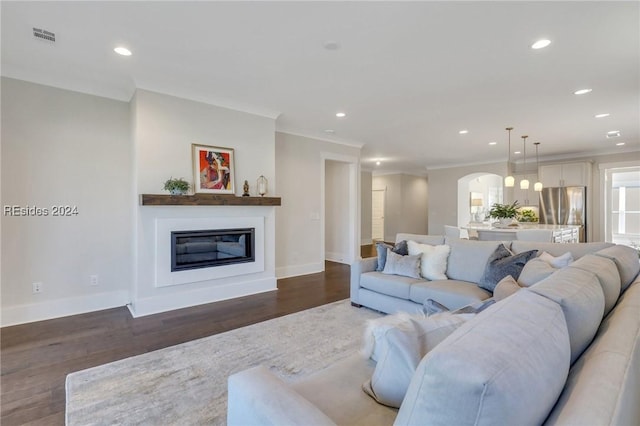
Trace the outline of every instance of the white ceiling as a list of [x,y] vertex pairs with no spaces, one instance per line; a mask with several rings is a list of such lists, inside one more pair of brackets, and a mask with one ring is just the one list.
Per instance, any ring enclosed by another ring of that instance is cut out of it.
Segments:
[[[540,141],[541,159],[640,150],[640,2],[149,2],[1,2],[2,75],[128,101],[137,87],[278,118],[277,130],[362,146],[362,167],[384,171],[423,173],[429,168],[507,160],[507,126],[513,126],[512,150],[522,147],[521,135],[529,135],[528,143]],[[33,26],[56,33],[55,45],[32,37]],[[553,44],[542,50],[530,50],[530,44],[541,38],[549,38]],[[131,57],[116,56],[112,49],[120,43],[134,51]],[[606,139],[609,130],[621,130],[621,138]],[[323,47],[326,42],[337,42],[340,49],[328,50]],[[578,97],[573,92],[585,87],[594,91]],[[595,113],[611,113],[607,118],[595,119]],[[349,114],[344,119],[334,117],[339,110]],[[382,159],[382,166],[374,166],[375,159]]]

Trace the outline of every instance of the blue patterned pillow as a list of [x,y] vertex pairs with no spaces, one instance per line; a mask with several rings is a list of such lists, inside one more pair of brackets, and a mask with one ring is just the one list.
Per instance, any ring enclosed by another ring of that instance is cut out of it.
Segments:
[[497,284],[506,276],[511,275],[517,281],[524,266],[528,261],[536,256],[537,250],[526,251],[515,255],[502,244],[500,244],[489,258],[483,275],[478,286],[491,292],[493,292]]
[[391,249],[391,251],[395,253],[403,256],[408,255],[408,248],[407,241],[404,240],[397,243],[393,246],[387,243],[381,242],[376,242],[377,260],[377,266],[376,271],[380,272],[383,271],[386,263],[387,255],[387,249]]

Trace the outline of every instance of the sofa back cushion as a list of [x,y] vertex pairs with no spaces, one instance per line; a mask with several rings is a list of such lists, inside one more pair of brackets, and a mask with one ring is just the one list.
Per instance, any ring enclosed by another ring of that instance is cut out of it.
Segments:
[[423,244],[436,245],[440,245],[444,244],[445,237],[442,235],[427,235],[404,233],[398,233],[396,236],[396,243],[403,241],[407,241],[411,240]]
[[422,359],[413,377],[396,419],[395,425],[436,424],[460,425],[464,424],[485,425],[512,424],[525,425],[542,424],[562,391],[569,369],[569,337],[561,308],[557,303],[528,291],[520,291],[485,310],[459,328]]
[[[498,241],[482,241],[446,238],[445,244],[451,246],[448,262],[446,274],[448,278],[458,280],[479,283],[483,275],[488,261],[499,245],[504,242]],[[508,249],[509,243],[505,242]]]
[[525,264],[517,280],[518,284],[523,287],[529,287],[545,279],[558,270],[547,262],[538,257],[530,260]]
[[570,265],[569,268],[576,268],[591,272],[595,274],[599,281],[604,294],[605,302],[604,315],[606,316],[615,305],[619,297],[621,288],[621,282],[618,270],[613,260],[599,256],[591,254],[584,256]]
[[573,259],[578,259],[583,256],[614,245],[613,243],[602,242],[580,243],[564,243],[560,244],[556,243],[524,241],[516,240],[512,242],[511,250],[516,254],[526,251],[537,249],[540,254],[544,251],[553,256],[560,256],[568,252],[572,254]]
[[563,268],[544,280],[526,289],[560,304],[566,320],[571,347],[571,365],[576,360],[590,343],[595,335],[603,317],[605,303],[603,291],[597,278],[594,273],[575,268]]
[[595,253],[599,256],[606,257],[614,261],[618,269],[621,280],[621,291],[624,291],[635,279],[640,271],[640,265],[637,250],[627,246],[621,245],[616,245],[599,251]]

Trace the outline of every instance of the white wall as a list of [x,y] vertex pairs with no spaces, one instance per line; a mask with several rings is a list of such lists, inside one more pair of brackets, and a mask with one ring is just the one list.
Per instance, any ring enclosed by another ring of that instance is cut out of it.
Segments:
[[472,166],[467,166],[432,170],[428,170],[429,194],[428,233],[436,235],[444,233],[444,225],[458,226],[458,180],[463,177],[474,173],[493,174],[505,176],[507,171],[507,167],[506,163],[487,164]]
[[[275,207],[205,206],[138,206],[135,212],[137,229],[136,253],[137,267],[133,292],[133,313],[139,315],[219,300],[275,288]],[[250,192],[255,195],[255,181],[262,174],[269,180],[269,195],[277,195],[275,168],[275,120],[263,117],[139,89],[132,104],[132,117],[134,117],[135,177],[136,196],[143,193],[162,193],[163,182],[171,176],[193,181],[191,143],[234,148],[236,194],[241,196],[244,179],[249,180]],[[262,216],[265,224],[265,271],[236,277],[209,280],[174,286],[157,288],[154,282],[155,260],[155,221],[160,218],[198,219],[216,217],[240,217]]]
[[372,242],[372,172],[368,171],[362,171],[361,174],[361,244],[365,245],[373,243]]
[[349,243],[350,239],[349,230],[349,189],[348,185],[349,181],[349,164],[340,162],[327,160],[325,163],[325,256],[326,260],[342,263],[348,263],[346,259],[350,259],[349,252]]
[[395,241],[396,234],[400,232],[422,234],[427,234],[428,212],[427,181],[425,177],[401,174],[393,174],[389,175],[379,175],[373,176],[372,185],[373,190],[386,190],[384,228],[384,240],[390,242]]
[[[307,274],[324,270],[324,236],[321,228],[322,204],[322,177],[324,173],[324,158],[329,154],[352,157],[359,160],[360,148],[343,145],[280,132],[276,132],[275,154],[277,159],[276,176],[279,194],[282,198],[282,206],[276,210],[276,228],[278,232],[276,238],[276,275],[280,277]],[[360,225],[358,220],[356,228],[359,234]],[[359,196],[354,202],[359,200]]]
[[[2,214],[2,276],[1,301],[3,326],[125,305],[129,300],[132,266],[131,235],[132,231],[131,212],[133,207],[131,162],[132,154],[129,131],[129,107],[126,103],[2,77],[2,206],[33,206],[50,209],[47,217],[14,217]],[[78,215],[66,217],[52,217],[51,207],[57,205],[77,206]],[[43,282],[43,291],[39,294],[32,294],[32,282]],[[100,280],[97,286],[89,286],[89,276],[96,274]]]

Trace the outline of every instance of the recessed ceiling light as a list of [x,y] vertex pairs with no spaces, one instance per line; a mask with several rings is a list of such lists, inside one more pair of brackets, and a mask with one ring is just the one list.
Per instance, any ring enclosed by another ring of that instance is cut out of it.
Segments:
[[340,47],[339,43],[335,41],[328,41],[324,43],[323,46],[326,50],[338,50]]
[[376,161],[376,165],[378,166],[382,163],[380,161]]
[[591,89],[585,88],[587,89],[581,89],[574,92],[575,95],[581,95],[589,93],[593,90]]
[[460,129],[459,134],[468,134],[469,131],[467,130],[461,130]]
[[610,114],[608,113],[603,113],[599,114],[597,114],[596,113],[595,118],[602,118],[610,116]]
[[625,144],[625,142],[620,142],[615,144],[617,145],[615,146],[624,146]]
[[497,142],[493,141],[488,143],[488,144],[492,146],[497,145]]
[[547,39],[542,39],[537,41],[533,44],[531,46],[532,49],[541,49],[546,47],[550,45],[551,41]]
[[346,117],[346,113],[342,112],[339,112],[335,114],[337,116],[335,117],[342,118]]
[[618,130],[615,130],[607,132],[606,136],[607,138],[611,138],[620,137],[621,136],[621,132]]
[[519,154],[522,152],[520,151],[515,151],[514,154]]
[[131,56],[132,54],[132,52],[128,49],[124,47],[120,46],[115,48],[114,47],[114,51],[119,54],[123,56]]
[[335,132],[335,130],[331,129],[325,129],[324,132],[328,134],[334,134]]

